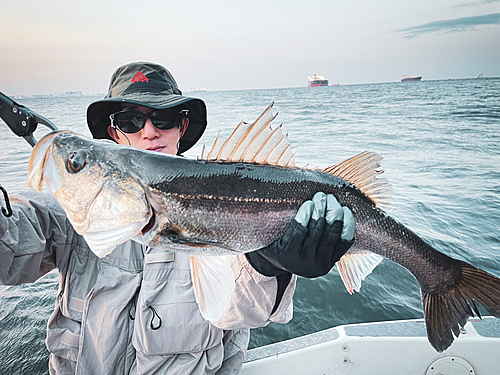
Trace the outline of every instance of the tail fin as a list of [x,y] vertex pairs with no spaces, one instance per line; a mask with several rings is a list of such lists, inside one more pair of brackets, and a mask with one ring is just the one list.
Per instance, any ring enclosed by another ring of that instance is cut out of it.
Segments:
[[474,316],[474,313],[481,318],[480,314],[474,301],[479,303],[493,316],[500,318],[500,279],[465,262],[462,262],[462,281],[457,284],[444,295],[438,295],[427,293],[422,290],[422,298],[428,338],[432,346],[439,352],[443,351],[449,347],[454,340],[453,336],[458,337],[461,329],[465,326],[468,318]]

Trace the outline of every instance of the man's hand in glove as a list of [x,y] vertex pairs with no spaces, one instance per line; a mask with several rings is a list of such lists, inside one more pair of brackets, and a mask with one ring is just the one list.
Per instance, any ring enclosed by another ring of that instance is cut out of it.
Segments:
[[314,195],[313,200],[304,202],[299,209],[294,220],[290,224],[281,238],[265,248],[246,254],[248,261],[260,273],[267,276],[277,276],[287,272],[309,278],[319,277],[327,274],[334,265],[354,243],[355,220],[349,208],[341,206],[333,195],[319,192]]

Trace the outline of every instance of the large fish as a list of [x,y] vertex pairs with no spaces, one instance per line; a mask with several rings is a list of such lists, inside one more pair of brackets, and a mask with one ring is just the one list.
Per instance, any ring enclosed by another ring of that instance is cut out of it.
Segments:
[[478,302],[492,315],[500,318],[500,279],[459,260],[454,259],[434,249],[413,232],[395,220],[382,209],[389,206],[392,191],[386,180],[379,177],[381,156],[366,151],[335,166],[319,170],[295,167],[288,141],[279,128],[272,130],[270,124],[274,118],[271,105],[253,124],[241,123],[226,141],[217,139],[208,155],[196,160],[145,151],[104,141],[90,140],[68,131],[49,134],[36,145],[30,158],[28,184],[39,191],[44,181],[63,208],[76,231],[84,236],[92,250],[99,256],[105,256],[118,244],[131,239],[152,247],[191,253],[191,268],[197,301],[204,318],[218,321],[234,287],[234,277],[223,256],[254,251],[271,243],[281,236],[302,203],[319,191],[333,194],[341,204],[350,208],[356,220],[355,244],[336,265],[349,292],[358,291],[364,278],[385,258],[400,264],[413,274],[420,286],[429,341],[436,350],[444,351],[459,334],[468,317],[480,314],[474,302]]

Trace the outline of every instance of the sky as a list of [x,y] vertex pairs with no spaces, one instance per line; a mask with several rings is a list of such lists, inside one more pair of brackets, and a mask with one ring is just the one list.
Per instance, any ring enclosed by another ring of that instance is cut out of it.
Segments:
[[112,73],[117,67],[132,61],[150,61],[162,64],[170,70],[182,91],[205,89],[210,91],[307,87],[307,77],[315,74],[322,75],[332,83],[355,84],[399,81],[403,75],[422,75],[424,80],[476,77],[482,71],[485,77],[500,77],[500,0],[248,0],[184,0],[180,1],[160,0],[123,1],[69,0],[0,0],[0,91],[8,95],[54,94],[71,91],[81,91],[85,94],[106,93]]

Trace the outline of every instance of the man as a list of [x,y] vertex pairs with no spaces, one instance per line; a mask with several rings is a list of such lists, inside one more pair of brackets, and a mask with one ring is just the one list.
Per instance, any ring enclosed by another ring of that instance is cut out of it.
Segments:
[[[120,245],[107,256],[100,259],[92,253],[82,237],[75,232],[60,207],[51,196],[38,194],[13,207],[14,215],[10,218],[0,218],[0,283],[10,285],[32,282],[57,267],[61,276],[54,311],[48,322],[47,345],[50,354],[49,369],[51,374],[235,374],[241,369],[249,338],[249,329],[264,326],[270,322],[287,323],[292,317],[292,297],[295,289],[296,275],[315,277],[326,274],[353,243],[354,221],[349,210],[340,206],[333,196],[317,193],[312,200],[305,203],[280,240],[256,252],[231,257],[230,263],[236,277],[236,287],[220,321],[210,322],[203,319],[196,304],[187,255],[146,247],[132,241]],[[162,66],[150,63],[130,63],[117,69],[112,77],[109,91],[105,99],[92,103],[87,112],[88,125],[95,138],[113,140],[117,143],[168,154],[181,154],[194,145],[204,132],[206,125],[206,109],[203,100],[183,96],[171,74]]]

